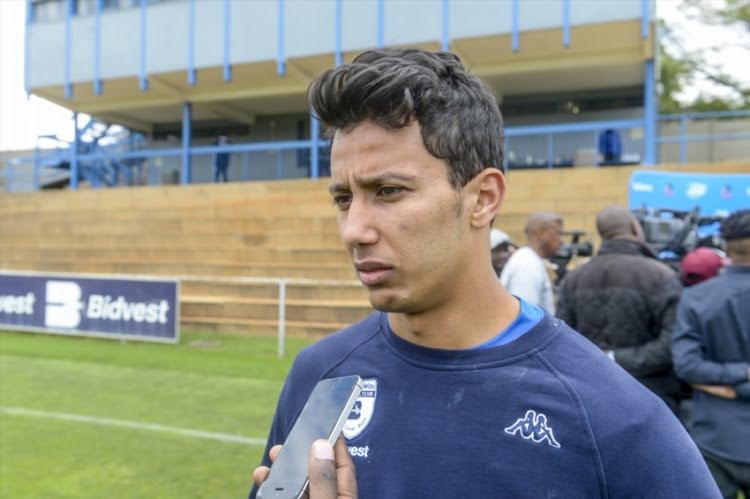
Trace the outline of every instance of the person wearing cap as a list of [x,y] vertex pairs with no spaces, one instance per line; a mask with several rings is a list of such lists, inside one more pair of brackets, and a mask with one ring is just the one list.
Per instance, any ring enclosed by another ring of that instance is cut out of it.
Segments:
[[501,230],[493,228],[490,233],[490,244],[492,261],[492,265],[496,273],[499,277],[506,263],[517,247],[511,240],[508,234]]
[[685,255],[681,263],[681,275],[682,283],[686,286],[692,286],[710,278],[715,277],[726,263],[726,258],[721,250],[707,247],[699,247]]
[[677,375],[693,386],[693,422],[691,433],[703,455],[724,497],[736,497],[740,489],[750,498],[750,210],[741,210],[727,217],[721,226],[721,233],[726,242],[726,250],[731,262],[720,275],[697,284],[685,290],[679,303],[672,347],[673,362]]
[[590,340],[619,365],[661,398],[675,414],[679,412],[684,389],[672,370],[670,350],[676,307],[682,291],[682,286],[676,274],[669,266],[658,260],[647,246],[641,226],[635,216],[625,208],[617,205],[604,208],[597,215],[596,224],[602,243],[596,256],[567,274],[561,282],[556,315]]

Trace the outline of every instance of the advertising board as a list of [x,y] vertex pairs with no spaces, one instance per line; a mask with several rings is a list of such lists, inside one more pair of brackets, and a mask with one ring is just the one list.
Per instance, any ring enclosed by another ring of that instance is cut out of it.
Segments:
[[123,339],[133,339],[173,343],[179,341],[179,280],[138,277],[100,276],[65,274],[46,274],[6,271],[0,271],[0,328],[17,330]]

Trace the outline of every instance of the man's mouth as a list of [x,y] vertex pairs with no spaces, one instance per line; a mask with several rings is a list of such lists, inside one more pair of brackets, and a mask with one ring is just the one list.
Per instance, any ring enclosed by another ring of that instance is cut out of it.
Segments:
[[384,264],[376,262],[359,262],[354,264],[360,281],[366,286],[374,286],[380,284],[389,276],[392,271],[392,268]]

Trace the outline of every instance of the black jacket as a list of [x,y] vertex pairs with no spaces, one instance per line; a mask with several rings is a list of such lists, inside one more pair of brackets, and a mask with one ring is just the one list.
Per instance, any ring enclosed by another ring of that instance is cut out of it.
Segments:
[[603,350],[612,350],[617,363],[662,398],[674,411],[681,393],[681,386],[673,373],[670,348],[677,304],[682,291],[682,286],[675,272],[667,265],[657,260],[645,245],[631,240],[608,240],[603,242],[596,257],[569,273],[562,282],[557,306],[557,315]]

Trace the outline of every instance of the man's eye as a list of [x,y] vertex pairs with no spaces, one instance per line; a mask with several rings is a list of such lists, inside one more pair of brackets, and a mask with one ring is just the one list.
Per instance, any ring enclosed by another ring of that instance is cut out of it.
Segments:
[[397,194],[398,194],[403,191],[403,188],[394,186],[384,186],[379,189],[379,194],[386,196],[391,196]]
[[340,209],[345,209],[351,202],[351,195],[346,195],[340,194],[342,195],[337,195],[333,197],[333,203]]

